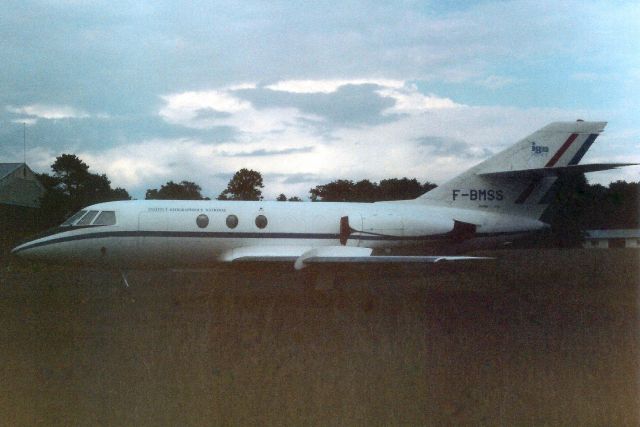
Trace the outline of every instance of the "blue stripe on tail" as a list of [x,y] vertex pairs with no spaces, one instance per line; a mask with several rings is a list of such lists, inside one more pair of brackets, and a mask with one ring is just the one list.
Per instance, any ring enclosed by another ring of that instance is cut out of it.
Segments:
[[574,165],[578,164],[594,142],[598,135],[599,134],[590,134],[589,136],[575,155],[571,160],[568,165]]

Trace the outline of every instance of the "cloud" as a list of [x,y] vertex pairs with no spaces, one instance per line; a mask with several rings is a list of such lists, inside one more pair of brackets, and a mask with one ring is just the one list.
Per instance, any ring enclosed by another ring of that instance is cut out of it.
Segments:
[[274,174],[274,176],[282,178],[282,182],[286,184],[298,184],[303,183],[305,184],[318,182],[321,177],[315,174],[301,173],[296,174]]
[[251,107],[249,103],[234,96],[227,91],[223,90],[210,90],[208,91],[192,91],[162,96],[162,98],[165,102],[165,106],[159,110],[159,115],[169,123],[176,124],[188,127],[203,128],[210,127],[216,124],[217,121],[222,120],[228,117],[233,113],[244,112],[248,111]]
[[336,127],[370,125],[380,124],[393,119],[393,114],[417,114],[431,110],[464,107],[450,99],[430,94],[422,94],[416,86],[402,81],[387,79],[350,79],[337,81],[315,80],[278,82],[265,86],[243,85],[204,91],[192,91],[161,96],[165,104],[159,111],[159,115],[169,123],[192,128],[203,129],[224,125],[233,127],[244,137],[241,141],[255,140],[265,133],[280,133],[296,128],[299,132],[308,133],[314,131],[325,132]]
[[19,124],[24,124],[28,126],[31,126],[37,123],[37,118],[22,117],[24,118],[20,118],[11,120],[12,123]]
[[195,110],[195,114],[194,119],[197,121],[215,120],[218,119],[227,118],[231,116],[231,113],[226,111],[219,111],[213,108],[207,107],[208,108],[203,108]]
[[335,92],[341,87],[349,85],[372,85],[399,89],[405,85],[405,81],[389,79],[362,79],[346,79],[324,80],[320,79],[316,80],[292,80],[280,81],[274,84],[265,86],[266,89],[285,92],[303,94],[322,93],[327,94]]
[[379,86],[369,83],[357,84],[349,84],[338,86],[334,92],[311,92],[307,93],[297,92],[274,91],[270,89],[260,88],[253,90],[239,91],[237,95],[250,102],[259,110],[267,110],[273,108],[285,108],[294,109],[301,113],[299,119],[304,123],[324,130],[328,127],[339,126],[358,126],[364,124],[374,124],[389,120],[383,113],[387,109],[393,107],[396,101],[390,97],[381,95],[378,90]]
[[310,153],[315,149],[312,147],[301,147],[299,148],[290,148],[270,150],[268,149],[259,149],[251,151],[228,152],[224,151],[218,153],[218,155],[225,157],[254,157],[275,156],[279,156],[292,154],[305,153]]
[[385,88],[377,91],[381,96],[393,99],[395,102],[393,106],[386,111],[389,113],[396,113],[419,114],[431,110],[446,109],[464,107],[464,104],[459,104],[448,98],[440,97],[433,94],[426,95],[422,93],[414,86],[399,89],[391,88]]
[[150,140],[139,143],[113,147],[103,151],[81,151],[77,153],[91,168],[107,174],[115,185],[140,191],[151,184],[158,186],[169,180],[196,179],[202,180],[208,176],[207,171],[215,170],[215,147],[196,140],[183,138],[170,140],[158,139]]
[[512,77],[495,75],[491,75],[487,77],[476,82],[477,85],[493,90],[501,89],[513,84],[518,80]]
[[429,156],[437,156],[470,159],[483,159],[488,157],[494,153],[490,149],[481,147],[475,147],[469,143],[452,138],[441,137],[437,136],[428,136],[417,139],[417,142],[420,147],[427,147]]
[[[283,130],[289,123],[306,117],[298,111],[291,108],[274,108],[258,110],[249,102],[237,96],[234,92],[239,89],[223,89],[200,91],[192,91],[161,96],[166,103],[159,111],[159,115],[169,123],[191,128],[204,129],[220,126],[231,126],[245,133],[277,132]],[[312,119],[309,115],[305,118]],[[241,90],[251,90],[245,88]]]
[[49,120],[72,119],[79,119],[91,117],[90,113],[65,105],[55,105],[33,104],[19,107],[9,105],[5,109],[14,114],[18,114],[25,115],[33,119],[45,119]]
[[[0,80],[13,82],[7,90],[8,99],[24,99],[26,94],[44,94],[42,99],[82,99],[84,108],[90,110],[100,104],[109,106],[109,112],[133,112],[149,107],[158,93],[176,93],[195,88],[217,87],[238,82],[276,81],[267,88],[295,93],[330,93],[346,83],[359,84],[365,82],[387,86],[410,80],[474,83],[484,76],[510,74],[503,68],[537,68],[561,57],[564,67],[545,67],[545,71],[564,74],[563,68],[578,64],[587,71],[592,65],[637,66],[638,6],[635,2],[585,4],[574,0],[561,2],[517,1],[456,2],[452,5],[418,2],[387,3],[359,1],[299,3],[246,1],[241,3],[226,1],[211,3],[199,1],[186,5],[168,1],[133,6],[125,2],[87,2],[81,6],[38,1],[11,2],[0,18],[0,45],[6,57],[13,58],[0,69]],[[575,19],[575,10],[580,10],[580,20]]]
[[[104,151],[81,151],[76,154],[90,166],[92,171],[106,174],[112,180],[112,185],[126,188],[134,197],[143,198],[146,189],[156,188],[170,180],[191,180],[202,186],[204,195],[215,198],[226,186],[233,173],[243,167],[253,169],[262,173],[265,178],[265,195],[269,198],[274,198],[280,192],[286,191],[292,195],[306,196],[310,185],[308,179],[303,181],[302,177],[313,178],[318,176],[304,172],[304,167],[296,168],[285,167],[286,163],[275,164],[267,160],[273,155],[286,157],[288,161],[295,161],[298,156],[303,156],[311,151],[312,147],[262,153],[258,152],[228,157],[219,152],[218,146],[194,139],[154,139],[135,144],[120,146]],[[40,155],[39,166],[52,164],[55,154],[49,151],[47,156]],[[291,170],[298,171],[287,173]]]

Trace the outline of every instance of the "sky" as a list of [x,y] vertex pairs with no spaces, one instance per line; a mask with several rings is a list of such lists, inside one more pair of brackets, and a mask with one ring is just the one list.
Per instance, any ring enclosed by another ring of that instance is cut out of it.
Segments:
[[[368,180],[402,177],[441,183],[550,122],[576,119],[609,121],[607,128],[582,162],[640,162],[640,6],[639,2],[525,1],[242,1],[165,1],[131,2],[108,0],[11,0],[4,2],[0,18],[0,163],[23,161],[23,128],[26,124],[27,163],[37,172],[48,172],[57,155],[74,153],[88,164],[91,172],[106,173],[114,186],[126,188],[134,198],[143,198],[147,188],[158,188],[169,180],[197,182],[206,196],[216,197],[239,168],[257,169],[264,177],[264,199],[274,199],[279,193],[307,198],[309,189],[336,179]],[[614,180],[640,181],[640,166],[588,175],[591,182],[606,184]]]

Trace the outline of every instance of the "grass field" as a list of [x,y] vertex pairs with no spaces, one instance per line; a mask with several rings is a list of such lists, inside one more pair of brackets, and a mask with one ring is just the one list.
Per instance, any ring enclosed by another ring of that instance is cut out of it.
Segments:
[[312,271],[299,276],[287,270],[239,269],[204,273],[130,272],[130,289],[124,289],[116,273],[11,263],[0,270],[0,415],[2,425],[525,425],[638,425],[640,421],[640,252],[631,250],[498,251],[496,261],[453,269],[407,270],[340,270],[334,289],[314,290]]

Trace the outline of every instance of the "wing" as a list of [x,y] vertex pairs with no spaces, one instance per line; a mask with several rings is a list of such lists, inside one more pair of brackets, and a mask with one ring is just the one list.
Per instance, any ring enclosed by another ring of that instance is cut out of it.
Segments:
[[220,260],[234,262],[293,262],[295,270],[299,270],[314,264],[413,264],[420,263],[427,264],[452,261],[487,260],[493,258],[483,257],[459,256],[377,256],[372,254],[372,248],[344,246],[330,246],[313,248],[297,247],[258,246],[238,248],[223,255]]

